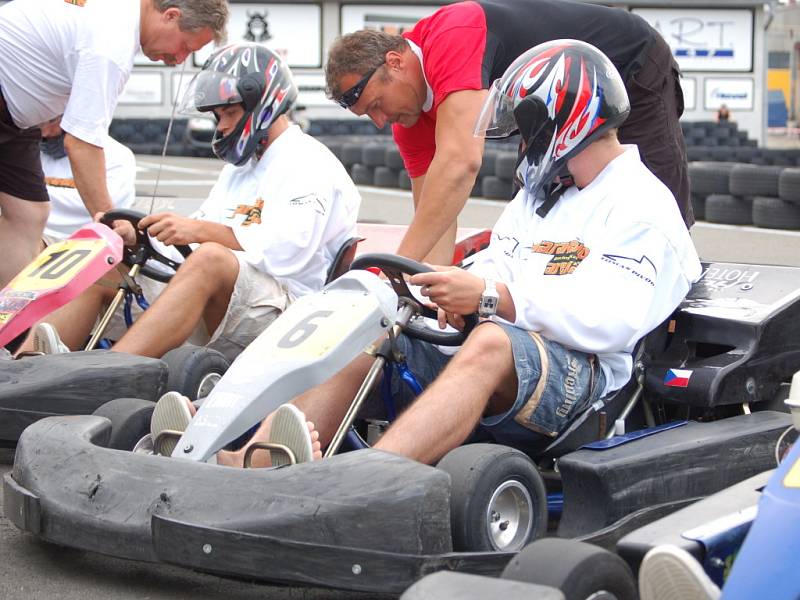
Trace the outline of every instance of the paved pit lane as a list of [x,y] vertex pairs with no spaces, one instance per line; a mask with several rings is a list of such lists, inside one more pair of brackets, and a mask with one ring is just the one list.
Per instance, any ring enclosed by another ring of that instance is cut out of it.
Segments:
[[[4,518],[0,516],[0,598],[11,600],[57,598],[67,600],[132,599],[227,599],[262,598],[279,600],[354,599],[379,598],[375,595],[304,588],[278,587],[226,579],[169,566],[131,562],[43,543],[19,531]],[[800,266],[800,232],[787,232],[700,223],[691,230],[702,259]],[[161,170],[156,207],[169,207],[183,214],[189,214],[202,202],[221,169],[221,162],[209,159],[174,158],[167,157]],[[410,192],[362,187],[363,198],[361,220],[367,222],[407,224],[412,216]],[[491,227],[505,203],[474,198],[468,204],[460,220],[461,227]],[[148,210],[157,176],[159,159],[155,157],[138,157],[137,193],[143,210]],[[9,472],[14,452],[0,449],[0,475]]]

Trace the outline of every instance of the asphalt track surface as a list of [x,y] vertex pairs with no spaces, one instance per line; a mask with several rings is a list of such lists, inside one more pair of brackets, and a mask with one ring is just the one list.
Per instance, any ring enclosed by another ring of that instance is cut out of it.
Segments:
[[[124,600],[209,599],[330,600],[385,598],[377,595],[306,588],[282,587],[222,578],[170,566],[132,562],[47,544],[19,531],[4,518],[0,516],[0,599],[33,599],[96,600],[112,598]],[[702,260],[800,266],[800,233],[699,223],[691,231]],[[159,159],[155,157],[138,157],[137,193],[140,207],[148,213],[156,179],[160,181],[154,203],[157,210],[170,209],[183,214],[190,214],[205,197],[221,168],[219,161],[207,159],[166,158],[158,176]],[[363,198],[360,221],[376,223],[407,224],[412,216],[410,192],[362,187]],[[491,227],[504,206],[502,202],[472,198],[462,214],[459,224],[464,227]],[[0,449],[0,476],[9,471],[13,460],[13,451]]]

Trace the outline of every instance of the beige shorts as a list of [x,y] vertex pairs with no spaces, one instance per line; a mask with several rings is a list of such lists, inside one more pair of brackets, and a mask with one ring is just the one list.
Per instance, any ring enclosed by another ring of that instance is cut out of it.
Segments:
[[[261,271],[244,261],[242,252],[233,252],[239,263],[239,271],[225,316],[215,331],[210,335],[203,321],[199,322],[186,344],[205,345],[220,352],[231,361],[265,329],[289,304],[291,300],[287,290],[273,277]],[[137,280],[148,303],[152,305],[167,285],[141,275]],[[120,340],[126,329],[122,304],[115,312],[104,336],[112,340]],[[143,311],[134,300],[132,304],[132,315],[134,322]]]

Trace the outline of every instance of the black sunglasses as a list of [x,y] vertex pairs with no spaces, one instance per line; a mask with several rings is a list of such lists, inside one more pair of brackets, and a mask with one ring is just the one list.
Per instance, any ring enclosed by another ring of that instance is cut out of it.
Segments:
[[340,97],[334,100],[343,108],[348,109],[357,103],[370,79],[374,74],[382,65],[381,64],[366,73],[357,83],[340,95]]

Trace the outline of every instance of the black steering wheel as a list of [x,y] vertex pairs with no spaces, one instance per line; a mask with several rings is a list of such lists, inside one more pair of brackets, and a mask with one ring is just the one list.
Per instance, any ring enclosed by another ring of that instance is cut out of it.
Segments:
[[[429,272],[434,271],[429,267],[416,261],[396,255],[385,253],[373,253],[360,256],[352,262],[350,269],[361,269],[378,268],[386,275],[398,297],[410,299],[418,303],[411,292],[403,276]],[[449,332],[432,329],[419,319],[412,319],[403,330],[405,334],[423,341],[442,346],[458,346],[463,344],[465,339],[478,322],[477,312],[467,315],[463,315],[465,326],[463,331]],[[436,320],[438,313],[427,306],[421,305],[421,315]]]
[[[142,274],[154,280],[166,283],[172,278],[173,274],[165,273],[146,264],[150,260],[154,260],[176,271],[181,264],[159,253],[153,246],[146,232],[139,229],[138,222],[147,215],[138,211],[127,209],[115,209],[105,213],[99,222],[111,228],[113,221],[122,220],[130,222],[136,232],[136,242],[134,246],[124,246],[123,263],[130,267],[136,264],[140,265]],[[175,245],[176,250],[184,257],[188,257],[192,251],[191,247],[187,245]]]

